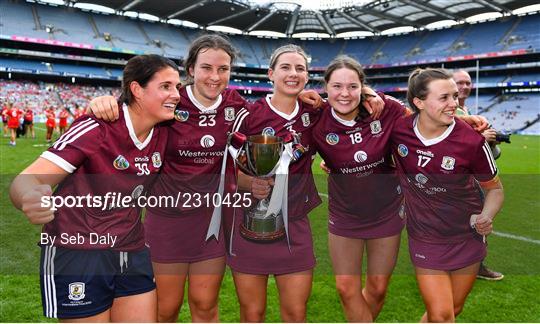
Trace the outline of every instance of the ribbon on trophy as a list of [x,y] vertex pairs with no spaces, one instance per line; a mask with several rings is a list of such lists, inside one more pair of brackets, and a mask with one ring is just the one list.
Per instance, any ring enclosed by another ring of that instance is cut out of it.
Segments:
[[281,153],[280,160],[276,166],[275,175],[275,182],[266,216],[277,215],[281,211],[288,247],[290,252],[290,243],[288,227],[288,182],[289,166],[291,162],[295,162],[301,157],[305,150],[301,145],[297,134],[290,133],[284,140],[284,149]]
[[224,151],[223,159],[218,189],[218,193],[220,202],[218,206],[214,206],[214,210],[211,219],[207,232],[206,239],[207,240],[213,236],[219,239],[219,230],[221,226],[221,222],[222,208],[221,199],[223,199],[224,190],[225,182],[225,176],[227,164],[228,154],[229,152],[235,162],[241,152],[241,149],[247,140],[246,136],[238,132],[236,132],[229,135],[228,141]]

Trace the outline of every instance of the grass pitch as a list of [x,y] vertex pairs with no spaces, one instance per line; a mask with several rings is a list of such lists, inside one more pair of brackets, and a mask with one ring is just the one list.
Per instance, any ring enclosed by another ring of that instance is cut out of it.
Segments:
[[[486,265],[505,274],[504,280],[497,282],[478,281],[468,299],[462,314],[457,318],[457,322],[540,322],[540,299],[537,294],[540,289],[540,137],[512,135],[512,144],[502,144],[503,154],[497,162],[505,189],[506,198],[505,205],[495,221],[495,230],[498,234],[489,236],[489,252]],[[38,276],[39,250],[36,244],[39,237],[40,227],[29,224],[21,213],[12,206],[8,196],[8,188],[13,177],[36,158],[45,148],[43,125],[37,125],[37,139],[19,139],[16,147],[10,147],[6,138],[0,138],[0,184],[2,193],[0,199],[0,322],[42,322],[50,321],[42,315]],[[318,265],[315,272],[312,295],[309,301],[308,322],[345,322],[336,290],[327,249],[327,199],[323,197],[323,204],[310,214]],[[405,232],[404,231],[397,265],[389,289],[385,305],[377,321],[382,322],[418,322],[424,310],[408,255]],[[227,322],[239,322],[238,304],[232,279],[228,271],[223,283],[220,295],[220,320]],[[271,278],[269,285],[268,307],[266,322],[280,322],[276,286]],[[326,176],[318,169],[318,159],[313,166],[319,191],[326,194]],[[186,301],[179,317],[179,321],[190,321],[189,312]]]

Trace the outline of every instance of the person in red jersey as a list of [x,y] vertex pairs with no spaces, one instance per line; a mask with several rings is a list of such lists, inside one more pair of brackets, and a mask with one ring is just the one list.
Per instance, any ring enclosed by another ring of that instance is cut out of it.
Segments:
[[[391,275],[397,259],[401,231],[405,224],[402,206],[402,197],[398,178],[391,161],[389,143],[391,131],[398,119],[405,115],[407,111],[403,103],[392,97],[379,94],[384,99],[384,109],[379,118],[375,119],[360,105],[366,76],[360,64],[349,56],[340,56],[333,60],[327,68],[324,76],[328,107],[323,108],[319,122],[312,132],[315,146],[330,171],[328,181],[329,209],[329,250],[335,275],[337,289],[339,293],[347,320],[351,322],[366,322],[373,321],[381,311]],[[367,252],[367,266],[366,287],[362,290],[362,262],[364,248]]]
[[24,127],[24,132],[27,138],[29,133],[34,140],[35,137],[35,133],[33,125],[34,113],[32,109],[31,108],[27,108],[24,114],[24,119],[23,123]]
[[52,137],[54,130],[56,126],[56,115],[53,107],[49,107],[49,108],[44,111],[44,112],[46,119],[46,140],[48,143],[52,142]]
[[[450,74],[445,69],[417,69],[409,77],[407,99],[415,113],[398,121],[392,131],[392,151],[396,161],[405,198],[410,258],[415,268],[417,281],[427,311],[421,321],[438,322],[454,321],[463,308],[466,298],[473,286],[480,263],[486,254],[485,236],[489,235],[493,228],[492,222],[502,205],[504,198],[502,186],[497,174],[497,168],[489,147],[484,138],[465,123],[455,117],[457,107],[458,89]],[[483,201],[477,180],[486,194]]]
[[69,112],[68,108],[64,108],[58,115],[59,121],[59,135],[61,136],[64,134],[67,127],[67,120],[69,116]]
[[14,146],[16,145],[17,130],[20,126],[20,120],[24,113],[23,111],[16,106],[11,103],[9,104],[8,105],[8,109],[6,113],[7,117],[7,126],[9,130],[10,134],[10,140],[9,145]]
[[[138,199],[144,196],[154,177],[161,169],[168,135],[167,128],[156,124],[173,118],[175,108],[180,99],[178,89],[180,82],[178,67],[170,60],[157,55],[142,55],[131,58],[124,69],[121,101],[123,106],[115,123],[105,123],[91,116],[80,117],[67,132],[14,180],[10,193],[14,205],[25,213],[32,224],[44,224],[41,240],[41,284],[44,316],[84,322],[153,322],[157,320],[157,301],[150,257],[144,241],[144,231],[140,217],[141,209]],[[67,208],[68,198],[90,197],[93,204],[82,203],[74,208]],[[66,200],[66,206],[61,206],[55,211],[45,202],[60,197]],[[110,200],[111,193],[133,199],[126,204]],[[53,197],[51,188],[57,185]]]
[[[229,41],[218,35],[203,35],[191,44],[185,66],[189,77],[188,84],[180,90],[181,100],[175,112],[176,121],[169,130],[169,141],[162,173],[152,190],[156,194],[176,195],[181,192],[186,198],[198,195],[213,194],[218,191],[221,170],[227,135],[231,130],[234,122],[248,103],[234,90],[227,89],[231,69],[236,53]],[[218,303],[219,291],[225,268],[225,248],[221,225],[217,226],[219,232],[210,234],[209,228],[215,212],[214,205],[201,207],[149,208],[145,222],[146,243],[150,246],[156,280],[158,299],[158,321],[163,322],[176,322],[184,297],[185,284],[188,279],[188,299],[192,320],[200,322],[215,322],[219,320]],[[89,108],[97,117],[114,118],[116,106],[114,97],[103,97],[92,100]]]

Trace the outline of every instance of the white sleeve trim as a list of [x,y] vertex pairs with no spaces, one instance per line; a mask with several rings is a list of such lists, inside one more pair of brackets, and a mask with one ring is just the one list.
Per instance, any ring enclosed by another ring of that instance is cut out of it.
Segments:
[[59,156],[49,151],[45,151],[39,156],[55,164],[70,174],[74,172],[77,168]]

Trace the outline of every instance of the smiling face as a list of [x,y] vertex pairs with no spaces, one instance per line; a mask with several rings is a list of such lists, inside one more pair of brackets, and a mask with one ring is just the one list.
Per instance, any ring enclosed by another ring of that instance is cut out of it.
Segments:
[[217,99],[227,86],[230,78],[231,62],[231,58],[223,49],[204,48],[199,51],[194,65],[190,67],[188,72],[193,78],[193,91],[195,98],[205,106],[211,106]]
[[303,90],[308,80],[308,74],[306,61],[304,57],[298,53],[294,52],[285,52],[278,57],[274,66],[274,68],[270,68],[268,72],[269,79],[274,83],[274,94],[283,95],[290,97],[294,96],[295,98]]
[[145,116],[149,119],[158,122],[169,120],[174,118],[174,110],[180,99],[178,88],[180,87],[180,77],[178,71],[170,67],[165,67],[154,74],[143,89],[136,81],[133,81],[131,86],[138,105],[144,109]]
[[328,95],[328,102],[333,108],[337,115],[346,120],[351,120],[356,117],[361,98],[361,94],[362,84],[359,76],[357,72],[349,68],[343,67],[333,71],[326,85],[326,91]]
[[458,91],[456,83],[451,79],[439,79],[431,81],[428,85],[428,93],[425,99],[414,98],[414,104],[418,107],[421,121],[433,127],[447,127],[453,122],[456,109],[458,105]]

